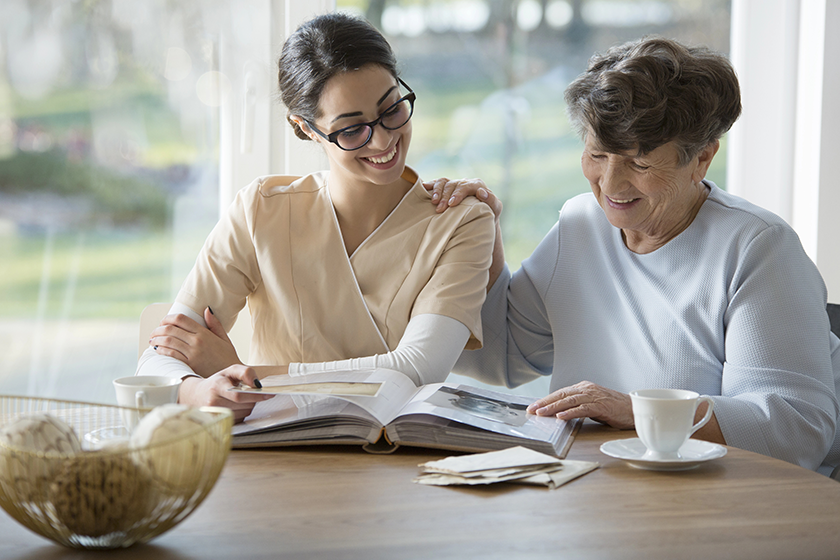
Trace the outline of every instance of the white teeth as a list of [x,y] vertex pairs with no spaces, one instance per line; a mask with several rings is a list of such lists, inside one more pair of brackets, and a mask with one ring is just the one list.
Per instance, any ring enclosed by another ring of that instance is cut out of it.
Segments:
[[366,158],[370,161],[377,164],[382,164],[390,162],[393,159],[397,152],[396,145],[391,152],[380,158],[376,158],[372,157]]
[[615,199],[608,197],[610,201],[620,204],[625,204],[633,201],[635,199],[631,199],[623,200]]

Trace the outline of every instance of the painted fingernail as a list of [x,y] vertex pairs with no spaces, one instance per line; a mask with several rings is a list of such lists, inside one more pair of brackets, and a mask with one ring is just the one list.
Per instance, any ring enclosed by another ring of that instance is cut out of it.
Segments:
[[453,195],[449,200],[448,203],[449,205],[453,205],[454,204],[456,199],[455,198]]
[[440,197],[439,193],[436,192],[432,194],[432,201],[433,203],[437,203],[439,201]]
[[255,378],[254,383],[254,387],[258,388],[262,388],[262,385],[259,379],[257,378]]

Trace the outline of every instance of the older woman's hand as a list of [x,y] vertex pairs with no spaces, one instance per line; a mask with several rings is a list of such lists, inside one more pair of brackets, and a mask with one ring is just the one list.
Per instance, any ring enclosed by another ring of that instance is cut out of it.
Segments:
[[589,418],[619,429],[629,429],[635,427],[631,399],[629,395],[605,388],[587,381],[583,381],[572,386],[558,390],[543,398],[536,401],[529,406],[527,412],[542,416],[548,416],[553,415],[562,420],[570,420],[576,418]]
[[182,314],[167,315],[151,334],[150,343],[158,354],[176,358],[184,362],[196,373],[206,378],[230,366],[242,364],[232,343],[215,315],[207,308],[204,315],[207,328]]
[[432,192],[432,203],[436,205],[436,212],[443,213],[447,208],[456,206],[468,196],[474,196],[488,205],[494,213],[497,223],[502,212],[503,207],[501,201],[495,196],[481,179],[469,179],[451,180],[447,178],[441,178],[428,182],[424,182],[424,186],[427,190]]

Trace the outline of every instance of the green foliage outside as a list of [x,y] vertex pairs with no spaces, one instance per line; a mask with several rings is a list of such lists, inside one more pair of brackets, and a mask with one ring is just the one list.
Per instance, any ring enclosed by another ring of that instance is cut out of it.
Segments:
[[113,170],[93,165],[85,161],[73,161],[57,149],[46,152],[16,152],[12,157],[0,160],[0,193],[15,194],[46,192],[62,196],[81,197],[92,202],[96,216],[105,217],[116,225],[147,225],[159,229],[167,223],[167,197],[160,187],[151,181],[121,174]]
[[0,262],[9,264],[0,275],[0,307],[3,317],[24,319],[68,317],[73,319],[136,318],[147,304],[158,301],[168,301],[171,270],[171,235],[163,232],[115,235],[111,232],[67,232],[44,236],[0,236]]
[[[145,171],[130,173],[93,163],[94,158],[69,158],[59,149],[43,152],[17,152],[0,161],[0,196],[40,192],[87,200],[93,207],[89,222],[47,231],[4,231],[0,226],[0,317],[22,318],[47,317],[136,319],[144,304],[171,299],[173,260],[173,243],[169,220],[171,198],[153,172],[175,165],[194,166],[202,153],[214,152],[211,146],[198,147],[185,137],[177,113],[169,106],[164,86],[140,67],[131,67],[105,90],[66,86],[39,100],[10,97],[13,116],[18,127],[39,127],[60,140],[75,131],[90,136],[96,112],[122,116],[128,129],[137,126],[146,142],[134,164]],[[503,221],[507,261],[514,270],[529,255],[556,220],[558,211],[569,197],[590,190],[579,166],[581,142],[569,129],[558,84],[534,80],[503,92],[490,75],[440,77],[429,61],[411,64],[411,47],[400,54],[405,78],[418,94],[410,161],[426,180],[438,177],[481,177],[505,202]],[[525,109],[515,118],[515,143],[505,146],[504,116],[493,102],[499,94],[523,99]],[[725,139],[709,173],[709,178],[725,189]],[[369,2],[342,0],[338,4],[365,9]]]
[[[10,159],[0,160],[0,194],[44,191],[64,195],[85,196],[94,201],[99,216],[110,215],[118,229],[55,231],[50,242],[43,234],[0,236],[0,314],[5,317],[32,318],[41,312],[49,318],[69,314],[73,318],[136,318],[147,303],[171,299],[172,238],[166,227],[169,201],[165,192],[151,180],[126,175],[82,161],[73,162],[57,151],[42,153],[18,153]],[[521,142],[511,159],[508,185],[503,185],[502,145],[503,131],[497,119],[482,123],[466,149],[463,143],[447,149],[453,116],[457,109],[467,106],[479,107],[493,91],[490,84],[473,84],[425,93],[421,82],[410,163],[418,168],[424,178],[477,176],[476,168],[464,163],[464,153],[478,154],[482,179],[505,200],[503,223],[507,261],[514,271],[531,252],[556,221],[558,211],[569,197],[589,190],[579,166],[581,142],[569,131],[562,108],[533,100],[530,119],[521,123]],[[725,188],[725,140],[708,177]],[[74,296],[71,304],[64,302],[71,288]],[[189,153],[189,146],[181,146],[181,153]]]
[[[424,179],[474,177],[480,177],[505,203],[502,223],[507,262],[513,271],[526,259],[557,220],[559,211],[567,199],[591,190],[581,171],[580,161],[583,145],[568,123],[561,92],[553,89],[551,84],[527,84],[504,93],[525,101],[527,109],[516,121],[516,143],[505,150],[504,117],[496,111],[487,108],[489,97],[500,93],[488,82],[450,85],[419,83],[415,115],[412,120],[414,128],[409,164],[416,166]],[[467,138],[451,147],[456,112],[470,106],[477,114]],[[726,141],[725,137],[706,177],[725,190]],[[509,169],[505,170],[505,161],[509,161]]]

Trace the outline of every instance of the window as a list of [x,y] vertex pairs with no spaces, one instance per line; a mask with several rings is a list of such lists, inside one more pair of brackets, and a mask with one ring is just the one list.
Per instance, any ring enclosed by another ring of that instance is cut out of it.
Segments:
[[[582,145],[567,123],[563,98],[564,87],[583,70],[592,53],[647,34],[659,34],[729,52],[729,0],[575,0],[512,0],[501,2],[482,0],[459,0],[424,2],[409,0],[337,0],[337,8],[365,15],[385,33],[395,50],[405,78],[418,94],[409,162],[427,179],[438,177],[481,177],[504,201],[503,225],[508,264],[514,269],[528,256],[557,219],[557,214],[565,199],[590,189],[580,171],[579,161]],[[720,150],[709,177],[725,188],[726,149]]]
[[[837,86],[836,39],[825,31],[840,19],[839,4],[790,0],[502,0],[97,0],[81,2],[0,1],[0,385],[5,393],[112,402],[111,379],[134,372],[138,344],[137,319],[145,304],[172,299],[220,210],[236,191],[260,173],[305,173],[326,165],[316,147],[293,139],[275,97],[273,61],[285,36],[300,21],[335,7],[362,13],[380,27],[395,47],[406,80],[419,93],[410,162],[425,178],[475,176],[483,178],[505,201],[504,227],[508,261],[514,270],[551,227],[565,199],[588,189],[579,170],[580,143],[566,125],[561,93],[594,51],[653,32],[729,53],[730,26],[737,43],[732,52],[751,108],[766,100],[780,116],[769,120],[759,111],[737,123],[740,155],[787,130],[797,141],[772,153],[751,150],[730,177],[782,176],[781,185],[769,194],[788,207],[767,206],[806,230],[802,236],[835,295],[840,285],[833,243],[837,228],[829,213],[838,190],[831,185],[839,127],[830,125]],[[719,152],[709,178],[727,188],[726,148]],[[763,205],[766,182],[753,180],[753,192],[735,191]],[[784,185],[792,175],[796,187],[790,195]],[[811,192],[816,174],[820,193]],[[798,93],[785,85],[797,80]],[[778,122],[769,134],[765,125]]]
[[[261,76],[254,51],[268,50],[269,34],[253,32],[272,25],[265,2],[183,0],[56,2],[17,0],[0,3],[0,270],[0,384],[4,392],[100,402],[115,401],[110,380],[134,373],[137,358],[139,313],[149,302],[170,302],[218,216],[220,203],[242,162],[255,152],[248,138],[236,136],[236,151],[231,146],[231,124],[268,105],[268,93],[253,94],[251,112],[230,109],[241,94],[244,71],[252,68],[252,79]],[[270,67],[270,56],[258,62]]]
[[[515,271],[557,220],[558,212],[567,199],[590,189],[580,170],[581,142],[568,125],[562,96],[567,84],[584,70],[588,59],[594,52],[649,34],[660,34],[691,44],[703,44],[726,54],[729,49],[730,2],[726,0],[511,0],[507,1],[461,0],[422,2],[410,0],[338,0],[336,7],[364,15],[382,30],[395,49],[404,77],[417,93],[412,144],[408,160],[426,180],[438,177],[481,177],[505,204],[502,223],[507,263]],[[726,140],[714,161],[708,177],[722,188],[726,188]],[[548,378],[515,390],[535,395],[545,395]]]

